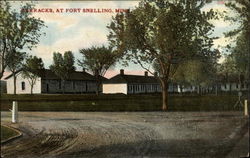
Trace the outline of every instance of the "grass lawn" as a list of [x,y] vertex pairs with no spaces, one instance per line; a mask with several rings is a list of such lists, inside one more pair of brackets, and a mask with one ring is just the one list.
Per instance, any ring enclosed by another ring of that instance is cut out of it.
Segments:
[[[36,95],[3,95],[1,99],[1,111],[7,111],[11,109],[12,101],[18,101],[18,109],[21,111],[161,111],[161,102],[162,102],[160,94],[148,95],[144,94],[138,95],[124,95],[120,94],[114,95],[101,95],[97,96],[93,94],[63,94],[40,94]],[[234,108],[234,104],[235,104],[238,98],[236,95],[218,95],[220,96],[210,95],[201,96],[195,95],[170,95],[168,102],[169,106],[168,111],[226,111],[239,110]]]
[[16,135],[17,135],[19,134],[15,131],[11,129],[1,125],[1,141],[5,140]]

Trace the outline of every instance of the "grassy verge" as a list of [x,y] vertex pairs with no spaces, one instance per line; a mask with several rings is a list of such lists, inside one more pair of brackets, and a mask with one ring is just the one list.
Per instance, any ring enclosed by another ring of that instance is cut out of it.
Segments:
[[[157,111],[161,110],[161,94],[149,95],[121,95],[123,94],[115,95],[101,95],[99,96],[87,94],[85,95],[71,95],[53,94],[49,95],[47,94],[45,95],[3,95],[1,99],[1,110],[7,110],[11,108],[11,103],[14,99],[19,102],[19,110],[22,111]],[[169,111],[219,111],[238,110],[234,109],[234,105],[238,99],[237,96],[231,95],[223,95],[217,96],[213,95],[207,96],[190,96],[169,95]]]
[[11,129],[1,125],[1,141],[6,140],[14,136],[15,136],[19,134],[15,131]]

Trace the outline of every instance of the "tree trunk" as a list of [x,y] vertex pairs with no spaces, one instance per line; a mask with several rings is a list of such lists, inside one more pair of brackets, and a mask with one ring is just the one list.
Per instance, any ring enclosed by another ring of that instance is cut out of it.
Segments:
[[180,90],[181,96],[183,93],[183,88],[181,84],[180,86]]
[[98,80],[96,83],[96,95],[99,95],[99,87],[100,85]]
[[96,80],[96,95],[99,95],[99,91],[100,83],[101,83],[99,77],[97,77]]
[[13,82],[14,80],[14,95],[16,95],[16,75],[14,74],[13,78],[14,78]]
[[217,97],[218,95],[218,84],[216,82],[215,93]]
[[3,75],[2,71],[0,74],[0,79],[2,79]]
[[167,111],[168,107],[168,83],[167,79],[163,79],[161,80],[162,92],[162,109],[163,111]]
[[63,91],[63,95],[65,92],[65,80],[62,80]]
[[31,94],[33,94],[33,84],[31,84]]
[[241,90],[242,83],[242,79],[241,74],[238,75],[239,85],[239,92],[241,92],[242,88]]
[[100,83],[101,81],[99,80],[101,80],[99,75],[99,71],[100,72],[97,68],[94,73],[96,80],[96,95],[99,95],[99,89]]

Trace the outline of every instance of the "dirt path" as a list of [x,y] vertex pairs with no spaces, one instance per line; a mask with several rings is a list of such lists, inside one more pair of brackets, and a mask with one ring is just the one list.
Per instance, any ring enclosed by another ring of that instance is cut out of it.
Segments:
[[[128,113],[124,112],[118,113],[113,112],[109,113],[99,112],[81,112],[77,113],[69,112],[20,112],[20,123],[11,126],[18,128],[25,134],[22,138],[10,143],[1,146],[1,155],[4,157],[23,157],[27,158],[42,157],[68,158],[77,157],[157,157],[226,157],[234,147],[237,142],[244,136],[247,131],[247,119],[241,116],[243,115],[237,112],[209,113],[186,113],[170,112],[166,113],[162,112],[132,112]],[[3,124],[9,124],[11,116],[9,112],[2,112],[1,120]],[[244,149],[237,154],[243,155],[247,152],[249,145],[247,142]]]

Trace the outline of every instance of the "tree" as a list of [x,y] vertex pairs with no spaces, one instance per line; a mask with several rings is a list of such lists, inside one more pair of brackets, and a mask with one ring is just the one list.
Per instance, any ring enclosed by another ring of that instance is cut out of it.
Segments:
[[[0,63],[1,61],[0,69],[0,78],[2,78],[4,72],[7,67],[9,60],[11,63],[12,59],[12,56],[8,54],[13,54],[13,52],[19,52],[23,49],[26,48],[31,50],[35,45],[39,43],[39,38],[41,35],[40,31],[43,26],[44,26],[44,22],[31,16],[31,12],[21,12],[23,11],[18,12],[14,10],[11,10],[11,7],[9,3],[10,2],[2,1],[0,3],[0,15],[1,19],[0,24]],[[20,10],[27,9],[31,9],[33,6],[29,4],[27,4],[23,6]]]
[[244,35],[241,35],[237,37],[236,46],[233,48],[232,49],[231,54],[233,59],[235,63],[235,67],[239,75],[244,75],[246,78],[249,72],[249,64],[250,60],[248,54],[248,49],[247,40]]
[[38,77],[42,75],[44,69],[44,65],[42,59],[35,56],[29,56],[26,60],[25,64],[23,66],[22,75],[23,77],[28,79],[28,81],[31,87],[31,94],[33,94],[33,87],[35,84],[38,78]]
[[211,69],[207,64],[199,60],[193,60],[185,63],[185,69],[184,73],[186,82],[187,82],[191,85],[194,85],[198,87],[197,92],[198,94],[202,93],[201,91],[201,87],[205,87],[212,83],[211,82],[213,78],[213,73],[211,73],[210,69]]
[[112,66],[114,66],[114,65],[118,58],[117,54],[114,53],[111,48],[108,48],[104,46],[100,47],[96,47],[94,45],[93,47],[85,49],[81,49],[80,52],[82,54],[83,58],[82,60],[78,60],[79,65],[88,70],[96,77],[96,83],[97,87],[96,92],[97,96],[99,93],[99,89],[101,82],[101,77],[104,76],[108,69]]
[[[225,4],[233,13],[234,14],[228,14],[225,16],[225,20],[233,23],[237,23],[238,27],[235,29],[225,33],[226,37],[230,37],[232,39],[236,39],[236,46],[231,48],[229,44],[228,46],[229,49],[232,53],[232,57],[235,63],[234,63],[236,67],[237,71],[239,71],[238,75],[240,76],[244,75],[248,80],[250,83],[250,71],[249,73],[250,67],[250,24],[249,26],[250,20],[250,4],[249,0],[235,0],[234,2],[230,2]],[[239,80],[241,83],[240,79],[241,80],[239,76]],[[250,87],[249,89],[249,94],[250,92]]]
[[53,53],[53,63],[50,67],[50,70],[53,72],[61,79],[63,87],[63,95],[65,91],[65,82],[69,77],[71,73],[75,70],[74,61],[74,57],[72,52],[71,51],[67,51],[63,54],[65,55],[63,57],[62,54],[58,53]]
[[230,48],[231,54],[225,56],[225,61],[222,63],[221,68],[221,73],[225,74],[227,78],[231,76],[237,76],[238,80],[238,82],[241,86],[243,83],[245,79],[246,81],[249,71],[249,61],[250,63],[248,56],[248,46],[246,42],[247,39],[244,37],[247,37],[243,35],[239,35],[237,38],[235,47]]
[[25,55],[27,55],[23,52],[19,52],[11,51],[10,53],[9,51],[7,58],[10,59],[7,63],[7,68],[12,72],[13,78],[14,84],[13,82],[14,88],[14,94],[16,94],[16,75],[19,70],[21,70],[23,63],[24,58],[25,60]]
[[250,31],[249,18],[250,20],[250,4],[249,0],[235,0],[234,2],[230,2],[225,4],[233,13],[234,14],[229,14],[226,12],[227,13],[225,16],[225,20],[234,23],[239,23],[238,28],[235,29],[225,33],[225,34],[227,37],[231,37],[235,36],[242,35],[246,36],[248,41],[250,39],[249,35]]
[[159,66],[160,74],[158,78],[161,84],[162,92],[162,109],[167,111],[168,95],[168,87],[169,79],[173,76],[177,69],[179,64],[183,62],[183,60],[198,54],[202,54],[202,56],[206,56],[206,53],[212,53],[210,49],[213,43],[213,38],[209,37],[210,34],[214,26],[207,21],[215,17],[216,13],[212,10],[205,12],[201,11],[201,8],[206,4],[205,0],[180,0],[172,1],[160,0],[158,1],[146,0],[139,3],[139,6],[130,12],[116,15],[108,27],[110,31],[108,38],[112,47],[120,54],[125,54],[126,59],[131,60],[140,65],[152,74],[154,73],[146,66],[156,62]]

